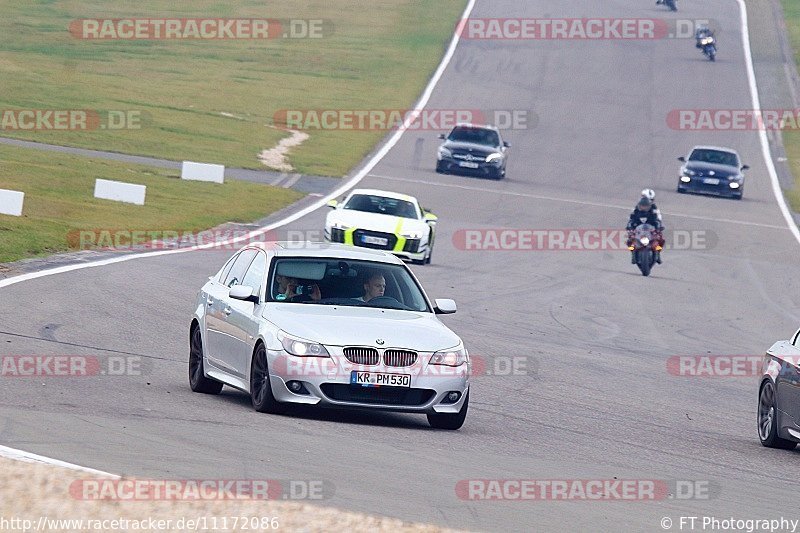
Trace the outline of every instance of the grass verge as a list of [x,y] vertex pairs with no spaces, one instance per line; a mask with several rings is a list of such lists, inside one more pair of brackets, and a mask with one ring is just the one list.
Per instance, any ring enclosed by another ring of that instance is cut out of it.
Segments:
[[[0,0],[0,80],[0,109],[79,109],[141,113],[141,129],[73,131],[11,131],[0,129],[0,134],[37,141],[179,160],[187,159],[250,168],[263,168],[256,157],[288,134],[271,126],[279,110],[379,110],[408,108],[421,92],[442,55],[467,0],[281,0],[265,3],[261,0],[202,1],[166,4],[158,0],[144,0],[131,4],[92,0],[73,0],[18,3],[13,0]],[[89,40],[74,38],[68,30],[70,23],[79,19],[133,18],[263,18],[324,20],[319,38],[251,40]],[[367,154],[386,131],[319,130],[309,130],[310,139],[290,152],[290,161],[300,173],[341,176]]]
[[[784,190],[784,194],[794,212],[800,213],[800,131],[784,131],[782,135],[784,145],[791,170],[794,177],[795,187],[790,190]],[[782,4],[789,38],[797,65],[800,69],[800,3],[795,0],[782,0]]]
[[[286,206],[303,196],[295,191],[246,182],[231,181],[221,184],[181,181],[177,171],[81,157],[16,148],[0,145],[0,187],[26,192],[22,217],[0,215],[0,263],[70,250],[68,236],[76,231],[106,229],[193,231],[210,228],[225,222],[252,222]],[[109,179],[147,185],[145,206],[140,206],[93,198],[95,178]]]

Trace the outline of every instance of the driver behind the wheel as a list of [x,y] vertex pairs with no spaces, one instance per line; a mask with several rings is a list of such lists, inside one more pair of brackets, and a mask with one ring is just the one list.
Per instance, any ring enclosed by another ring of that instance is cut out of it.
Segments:
[[364,296],[357,298],[358,301],[369,302],[371,299],[383,296],[386,288],[386,282],[384,276],[379,272],[375,272],[366,279],[363,286],[365,292]]

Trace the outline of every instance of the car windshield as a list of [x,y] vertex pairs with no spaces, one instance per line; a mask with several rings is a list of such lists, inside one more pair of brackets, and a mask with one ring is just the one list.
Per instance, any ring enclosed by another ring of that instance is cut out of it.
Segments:
[[404,218],[417,219],[418,217],[417,211],[413,203],[405,200],[374,195],[360,194],[353,194],[344,206],[344,209],[395,216]]
[[737,155],[731,152],[709,149],[697,149],[692,151],[688,161],[694,161],[738,167],[738,159]]
[[495,147],[500,145],[498,133],[492,130],[483,128],[455,127],[448,136],[449,141],[465,142],[490,146]]
[[275,302],[368,307],[426,312],[430,311],[422,290],[404,265],[330,258],[305,257],[277,259],[270,273],[269,293],[268,299]]

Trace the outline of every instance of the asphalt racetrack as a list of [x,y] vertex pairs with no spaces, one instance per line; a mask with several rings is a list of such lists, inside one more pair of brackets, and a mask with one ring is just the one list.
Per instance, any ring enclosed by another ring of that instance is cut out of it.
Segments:
[[[0,354],[137,356],[143,359],[143,375],[63,379],[4,379],[0,388],[0,443],[108,472],[158,478],[313,479],[332,483],[336,492],[321,504],[460,528],[486,530],[660,531],[663,517],[698,516],[749,519],[796,518],[800,453],[762,449],[756,433],[757,377],[681,377],[668,372],[670,357],[685,355],[761,355],[775,340],[788,338],[800,323],[797,268],[800,250],[776,204],[756,132],[687,132],[669,128],[665,119],[672,109],[752,108],[742,47],[738,4],[732,0],[683,1],[674,15],[650,1],[616,0],[587,6],[583,0],[480,0],[471,17],[561,17],[714,18],[724,30],[725,44],[715,65],[704,59],[691,39],[631,40],[462,40],[427,106],[432,109],[534,110],[535,126],[504,132],[512,147],[505,181],[434,173],[438,131],[409,131],[359,185],[415,194],[440,220],[432,266],[413,266],[431,298],[455,298],[460,312],[442,319],[465,340],[471,354],[486,359],[489,372],[473,378],[469,418],[460,432],[433,431],[422,416],[298,409],[285,416],[258,415],[246,394],[226,388],[218,398],[192,393],[187,383],[188,328],[196,291],[231,253],[202,251],[152,257],[34,279],[0,289]],[[641,276],[625,250],[466,251],[452,239],[460,230],[496,228],[527,229],[622,229],[642,187],[653,187],[668,229],[703,232],[706,244],[668,250],[649,278]],[[708,497],[682,499],[673,494],[654,501],[485,501],[465,499],[455,488],[475,479],[616,480],[699,481]],[[678,157],[695,144],[731,146],[750,166],[743,201],[676,194]],[[281,230],[320,232],[326,212],[323,207]],[[515,372],[501,372],[507,360],[525,361]]]

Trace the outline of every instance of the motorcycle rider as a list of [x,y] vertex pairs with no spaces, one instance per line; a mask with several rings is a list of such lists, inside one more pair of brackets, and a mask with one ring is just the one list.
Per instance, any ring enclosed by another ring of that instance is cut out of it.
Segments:
[[713,37],[714,33],[708,26],[702,25],[697,28],[695,33],[696,43],[696,48],[701,49],[704,47],[701,43],[701,40],[707,37]]
[[641,192],[641,196],[651,201],[651,211],[655,213],[660,223],[662,221],[662,217],[660,211],[655,203],[655,194],[654,190],[650,189],[643,189]]
[[[648,224],[654,226],[658,232],[659,245],[663,247],[665,242],[662,234],[664,227],[657,213],[653,211],[653,204],[649,198],[643,196],[639,201],[631,214],[626,228],[628,232],[628,237],[627,246],[633,245],[633,232],[635,228],[642,224]],[[661,260],[660,251],[655,251],[655,261],[661,265]],[[635,265],[635,251],[631,252],[631,262]]]

